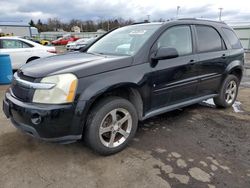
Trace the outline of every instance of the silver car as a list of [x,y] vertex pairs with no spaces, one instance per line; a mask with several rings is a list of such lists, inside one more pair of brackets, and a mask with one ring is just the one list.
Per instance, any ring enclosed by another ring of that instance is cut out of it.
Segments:
[[81,48],[86,46],[91,43],[95,40],[96,40],[96,38],[92,38],[86,39],[87,38],[84,38],[80,39],[76,40],[78,41],[68,43],[66,46],[66,49],[69,51],[76,51],[81,49]]

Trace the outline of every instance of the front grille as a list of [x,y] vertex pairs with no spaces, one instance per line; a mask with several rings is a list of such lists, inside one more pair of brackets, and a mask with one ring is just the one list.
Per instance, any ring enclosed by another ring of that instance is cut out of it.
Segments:
[[15,73],[14,79],[11,86],[11,90],[13,95],[21,101],[26,102],[30,102],[32,101],[32,97],[34,92],[34,89],[26,88],[22,86],[16,82],[15,81],[15,77],[19,77],[20,79],[25,80],[31,82],[35,82],[35,78],[29,77],[23,74],[22,72],[18,71],[19,72]]
[[22,71],[18,70],[20,71],[17,71],[17,75],[20,79],[32,82],[36,81],[35,80],[35,78],[24,75]]

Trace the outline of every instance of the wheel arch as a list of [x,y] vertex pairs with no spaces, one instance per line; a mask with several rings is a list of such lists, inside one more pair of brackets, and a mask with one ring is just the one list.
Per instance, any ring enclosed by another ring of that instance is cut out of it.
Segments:
[[113,85],[104,89],[102,89],[94,93],[89,99],[83,98],[84,93],[79,97],[80,101],[84,100],[87,102],[85,103],[81,118],[82,120],[82,132],[84,131],[89,112],[90,112],[97,103],[105,97],[112,96],[116,96],[127,99],[128,100],[133,104],[137,112],[138,117],[139,121],[143,119],[143,101],[142,96],[137,85],[132,83],[125,83],[121,84]]
[[128,83],[122,83],[124,84],[119,84],[108,87],[97,92],[88,100],[88,102],[90,106],[88,111],[97,103],[105,97],[110,96],[115,96],[127,99],[128,100],[133,104],[137,111],[138,117],[140,119],[142,119],[143,113],[143,102],[142,97],[136,84]]
[[26,62],[26,63],[30,63],[29,62],[40,58],[41,57],[35,56],[31,56],[33,57],[29,57]]
[[226,69],[226,71],[227,75],[232,74],[238,77],[240,81],[242,78],[244,69],[243,62],[242,62],[238,60],[231,62]]

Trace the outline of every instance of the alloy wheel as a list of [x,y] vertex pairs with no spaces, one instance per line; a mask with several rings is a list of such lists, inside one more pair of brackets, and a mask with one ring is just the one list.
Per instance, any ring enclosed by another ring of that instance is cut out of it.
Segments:
[[226,89],[225,95],[225,99],[228,104],[231,104],[234,100],[236,96],[237,90],[237,83],[233,80],[231,80],[228,84],[227,88]]
[[112,148],[117,147],[126,141],[130,134],[132,129],[132,118],[130,114],[126,109],[122,108],[116,108],[111,111],[103,118],[99,131],[99,136],[101,141],[103,145],[109,148]]

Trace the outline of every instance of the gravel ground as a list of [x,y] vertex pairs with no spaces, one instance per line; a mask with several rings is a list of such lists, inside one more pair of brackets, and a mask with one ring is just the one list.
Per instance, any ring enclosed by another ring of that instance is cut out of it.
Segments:
[[[110,188],[115,187],[187,187],[206,187],[210,188],[219,187],[230,187],[248,188],[250,183],[250,89],[246,87],[241,87],[238,100],[242,103],[238,109],[243,112],[237,113],[231,108],[224,110],[215,108],[211,105],[206,103],[194,105],[183,109],[164,114],[140,123],[140,126],[136,136],[127,149],[115,155],[107,157],[98,156],[86,147],[82,142],[66,145],[55,144],[39,141],[17,131],[5,117],[2,111],[0,111],[0,120],[1,124],[0,133],[0,187],[8,188],[17,187],[21,188],[34,187],[38,188],[43,187],[106,187]],[[0,100],[2,100],[6,87],[0,85]]]
[[[125,150],[113,156],[105,157],[96,155],[81,142],[65,145],[54,144],[40,141],[18,132],[5,117],[1,109],[0,112],[0,182],[0,188],[11,188],[16,187],[21,188],[60,187],[106,187],[110,188],[125,187],[164,187],[168,188],[172,187],[209,188],[249,188],[250,182],[250,74],[243,79],[238,98],[240,105],[225,110],[216,108],[208,102],[195,105],[158,116],[141,123],[135,138]],[[0,101],[2,101],[7,86],[0,86]],[[63,53],[65,49],[57,46],[59,52]],[[235,110],[241,111],[236,114]]]

